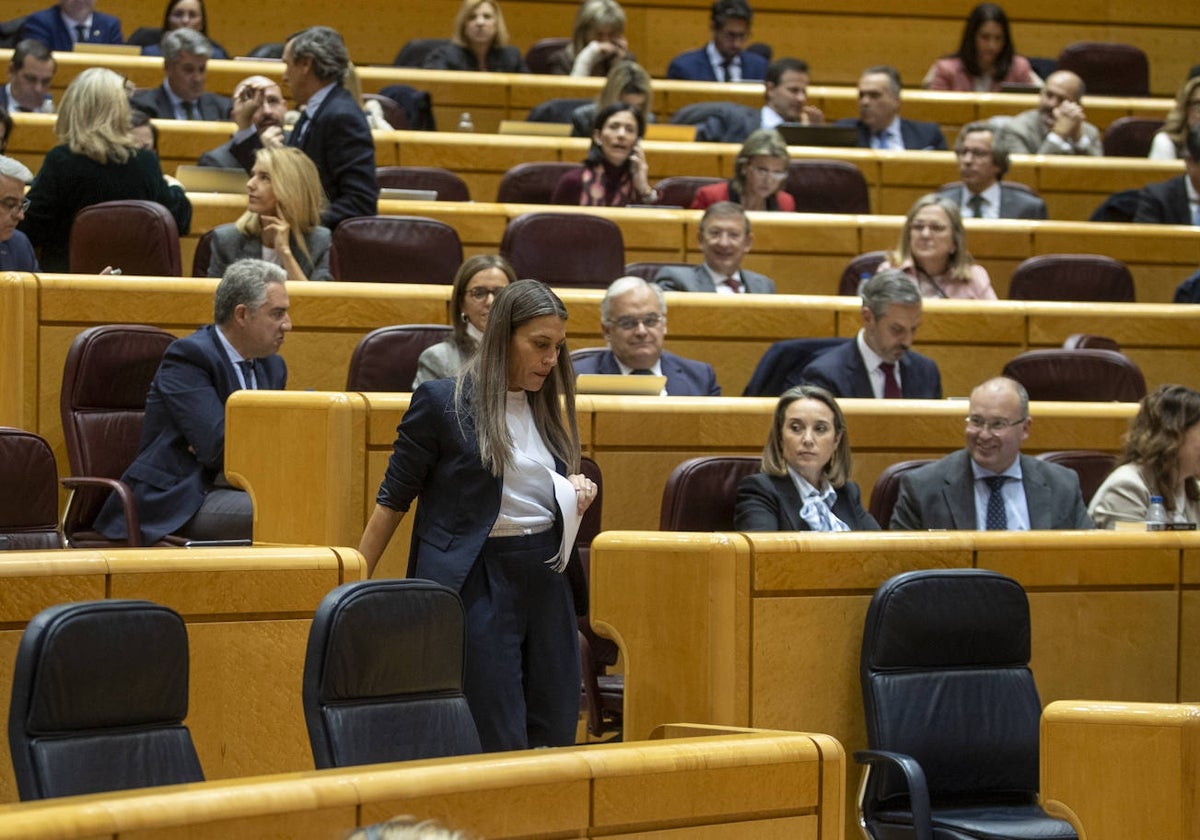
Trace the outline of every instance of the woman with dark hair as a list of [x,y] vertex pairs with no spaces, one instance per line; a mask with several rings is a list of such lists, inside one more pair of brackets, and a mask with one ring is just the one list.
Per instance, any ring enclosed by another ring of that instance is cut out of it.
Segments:
[[454,278],[452,290],[452,336],[446,340],[425,349],[418,359],[418,369],[412,385],[414,389],[424,382],[434,379],[455,377],[475,352],[482,337],[496,295],[506,286],[516,281],[515,271],[503,257],[496,255],[476,255],[464,261]]
[[617,102],[600,110],[593,124],[593,142],[582,168],[568,171],[560,179],[551,198],[553,204],[618,207],[633,204],[655,203],[657,196],[648,182],[648,169],[640,141],[646,127],[641,112],[625,102]]
[[1200,524],[1200,392],[1180,385],[1164,385],[1143,399],[1126,439],[1120,464],[1105,480],[1092,498],[1088,512],[1097,528],[1114,528],[1119,521],[1145,522],[1151,496],[1160,496],[1170,522]]
[[704,209],[718,201],[731,201],[739,204],[746,210],[795,212],[795,199],[791,194],[781,190],[787,178],[789,159],[786,142],[776,130],[760,129],[751,133],[743,145],[735,161],[734,175],[729,181],[700,188],[692,200],[691,209]]
[[1041,85],[1042,81],[1033,71],[1029,61],[1015,52],[1007,16],[1001,7],[993,3],[985,2],[975,6],[966,20],[959,49],[955,54],[937,60],[926,75],[922,86],[935,90],[998,92],[1003,84]]
[[496,0],[463,0],[454,23],[454,32],[449,43],[434,50],[423,62],[423,68],[430,69],[467,71],[528,72],[519,49],[508,44],[508,32],[502,12]]
[[575,524],[596,496],[596,486],[579,472],[580,445],[575,413],[574,374],[565,344],[567,312],[559,297],[537,280],[522,280],[504,287],[495,298],[478,352],[456,379],[434,379],[416,388],[402,420],[392,455],[359,547],[371,574],[405,512],[419,498],[408,559],[408,576],[439,582],[460,593],[466,613],[464,690],[485,752],[574,744],[580,697],[580,663],[572,590],[565,575]]
[[209,39],[213,49],[212,58],[225,59],[229,57],[223,47],[209,37],[207,30],[207,15],[203,0],[168,0],[164,13],[162,28],[158,30],[156,35],[151,35],[155,30],[138,30],[138,41],[142,42],[144,38],[153,37],[153,43],[148,44],[142,48],[142,55],[151,56],[162,56],[161,42],[162,36],[173,30],[184,28],[190,28],[197,31]]
[[986,270],[974,260],[966,246],[966,236],[959,207],[951,198],[935,193],[920,197],[909,211],[896,248],[879,267],[879,271],[897,267],[916,281],[923,297],[993,300],[998,299]]
[[822,531],[879,530],[878,522],[863,508],[859,486],[850,480],[851,454],[844,417],[836,400],[829,391],[815,386],[803,385],[789,389],[779,399],[762,459],[761,472],[745,477],[738,486],[734,529],[741,531]]

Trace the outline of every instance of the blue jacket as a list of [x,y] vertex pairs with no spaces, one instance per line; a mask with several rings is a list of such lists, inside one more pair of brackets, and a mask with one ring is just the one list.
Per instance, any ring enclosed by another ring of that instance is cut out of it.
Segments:
[[[946,142],[939,126],[934,123],[916,121],[900,118],[901,137],[906,150],[947,150]],[[861,120],[854,118],[847,118],[836,121],[835,125],[854,127],[858,130],[857,147],[870,148],[870,131]]]
[[[673,79],[717,82],[714,70],[708,58],[706,45],[701,48],[685,52],[677,56],[670,62],[667,73],[667,79]],[[744,51],[740,53],[741,67],[741,77],[743,81],[764,81],[768,66],[767,60],[756,53]]]
[[[819,386],[842,398],[873,398],[874,394],[866,367],[856,341],[851,340],[817,355],[807,366],[800,376],[804,383]],[[942,389],[939,369],[934,361],[911,350],[902,355],[899,363],[902,397],[913,399],[942,399]]]
[[[701,362],[683,358],[663,350],[660,360],[661,371],[667,378],[666,388],[668,396],[721,396],[721,390],[711,365]],[[575,373],[621,374],[615,355],[610,351],[586,357],[574,364]]]
[[[30,38],[41,42],[53,51],[71,51],[74,47],[74,39],[64,24],[58,6],[54,6],[28,15],[21,29],[20,40]],[[94,11],[92,15],[92,24],[88,40],[93,43],[112,44],[120,44],[124,42],[119,18]]]

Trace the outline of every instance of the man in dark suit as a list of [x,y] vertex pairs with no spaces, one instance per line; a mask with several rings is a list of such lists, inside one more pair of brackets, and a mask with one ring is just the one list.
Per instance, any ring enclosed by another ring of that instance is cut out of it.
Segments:
[[894,269],[880,272],[868,280],[861,289],[863,304],[860,311],[863,325],[855,340],[838,345],[817,355],[803,370],[800,377],[803,383],[820,386],[838,397],[877,398],[942,399],[942,389],[939,369],[934,361],[910,349],[922,317],[922,297],[914,281],[903,272]]
[[[286,363],[277,353],[291,325],[284,270],[265,261],[248,259],[232,263],[218,285],[214,301],[214,323],[170,344],[149,389],[138,456],[121,477],[133,494],[144,544],[152,545],[171,533],[197,540],[251,539],[252,507],[248,494],[229,485],[224,479],[225,403],[230,394],[239,389],[283,389],[286,384]],[[95,523],[98,530],[114,540],[127,538],[122,506],[114,494],[108,498]]]
[[575,374],[588,373],[636,375],[666,375],[665,396],[720,396],[721,390],[711,365],[679,357],[663,349],[663,340],[667,331],[666,304],[661,288],[639,277],[625,276],[611,283],[601,303],[602,332],[610,349],[601,353],[586,356],[574,364]]
[[255,75],[242,80],[234,90],[231,118],[238,127],[230,140],[218,147],[202,154],[197,163],[201,166],[232,168],[240,168],[242,164],[232,151],[236,144],[248,141],[251,136],[257,135],[260,145],[278,146],[283,144],[283,124],[288,110],[279,85],[267,77]]
[[231,100],[227,97],[205,92],[207,63],[212,54],[212,45],[202,34],[189,28],[180,28],[167,33],[162,40],[165,80],[158,88],[136,92],[131,99],[131,105],[153,118],[162,119],[219,121],[229,119]]
[[61,0],[57,5],[28,15],[21,29],[20,40],[30,38],[39,41],[54,51],[72,51],[78,42],[108,44],[120,44],[124,43],[119,18],[94,11],[95,0]]
[[761,55],[743,51],[749,38],[753,13],[746,0],[716,0],[711,7],[710,25],[713,38],[705,47],[682,53],[670,62],[667,73],[668,79],[721,82],[763,80],[769,63]]
[[1137,208],[1133,221],[1147,223],[1187,225],[1200,225],[1200,125],[1190,127],[1185,138],[1185,174],[1165,181],[1148,185],[1139,192]]
[[47,47],[38,40],[27,39],[16,44],[8,71],[8,82],[0,91],[0,107],[12,114],[20,112],[35,113],[54,113],[54,106],[50,92],[56,68],[56,63]]
[[774,281],[764,275],[741,268],[741,262],[750,249],[753,241],[749,220],[741,205],[722,200],[709,206],[701,218],[698,239],[705,263],[695,268],[670,267],[660,270],[654,281],[665,291],[773,294],[776,290]]
[[1038,197],[1026,191],[1000,182],[1009,167],[1009,157],[1007,151],[995,145],[993,129],[987,122],[973,122],[963,127],[958,136],[955,147],[961,183],[947,186],[940,194],[963,207],[963,218],[978,218],[997,219],[1002,218],[1043,220],[1047,218],[1047,210],[1044,202]]
[[0,155],[0,272],[15,271],[36,272],[40,270],[32,244],[23,232],[16,230],[17,226],[23,218],[26,204],[25,191],[33,176],[29,169],[15,159]]
[[938,124],[902,119],[899,115],[901,104],[901,81],[899,73],[893,66],[880,65],[867,68],[858,81],[858,99],[860,115],[858,119],[848,118],[837,121],[835,125],[856,127],[858,131],[858,147],[897,150],[947,150],[947,145]]
[[890,524],[891,530],[1009,530],[1092,529],[1076,473],[1065,467],[1020,454],[1021,443],[1028,437],[1031,424],[1026,391],[1017,381],[1000,376],[981,384],[971,393],[966,424],[966,448],[903,475]]
[[[376,177],[375,152],[372,136],[362,107],[343,85],[349,68],[349,57],[341,35],[328,27],[314,26],[292,35],[285,44],[283,58],[285,67],[283,80],[303,112],[285,142],[304,151],[316,164],[329,205],[322,214],[322,225],[332,229],[345,218],[376,214],[379,189]],[[268,138],[254,132],[242,142],[233,144],[231,151],[247,172],[251,171],[256,151],[268,142]]]

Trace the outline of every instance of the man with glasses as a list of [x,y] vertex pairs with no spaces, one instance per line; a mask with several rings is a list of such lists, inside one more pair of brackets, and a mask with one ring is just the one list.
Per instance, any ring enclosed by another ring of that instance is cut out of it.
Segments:
[[1084,504],[1077,474],[1070,469],[1020,453],[1021,443],[1028,437],[1031,424],[1028,409],[1028,394],[1019,383],[1004,376],[987,380],[971,392],[966,421],[966,448],[901,476],[899,495],[890,521],[890,530],[1012,530],[1093,529]]
[[47,47],[39,41],[28,39],[16,44],[8,71],[8,82],[0,91],[0,107],[12,113],[55,113],[50,91],[56,68],[56,63]]
[[1000,183],[1009,168],[1009,156],[1007,151],[995,145],[993,128],[987,123],[973,122],[963,127],[958,136],[955,147],[961,183],[950,185],[941,190],[941,195],[960,205],[964,218],[998,219],[1002,218],[1043,220],[1047,218],[1047,207],[1040,198],[1022,189]]
[[0,155],[0,271],[22,271],[35,272],[40,270],[32,245],[26,235],[16,229],[29,205],[29,201],[25,198],[25,187],[33,178],[31,171],[17,160]]
[[727,82],[764,80],[768,64],[767,60],[758,54],[744,51],[749,39],[753,13],[746,0],[717,0],[712,4],[710,24],[713,39],[704,47],[682,53],[670,62],[666,78],[698,81]]
[[698,240],[705,262],[699,267],[666,267],[655,278],[655,282],[665,291],[706,292],[729,294],[755,293],[772,294],[776,292],[775,282],[766,276],[741,268],[742,260],[749,251],[753,241],[749,219],[740,205],[727,201],[721,201],[708,206],[701,219]]
[[1148,185],[1141,190],[1138,196],[1138,204],[1133,221],[1141,223],[1174,224],[1200,226],[1200,124],[1188,129],[1185,138],[1185,173],[1165,181]]
[[667,331],[667,307],[661,289],[639,277],[627,276],[614,281],[608,288],[601,304],[602,331],[609,349],[602,353],[588,355],[573,363],[576,374],[586,373],[667,376],[664,396],[721,396],[721,390],[711,365],[677,356],[663,349],[663,341]]

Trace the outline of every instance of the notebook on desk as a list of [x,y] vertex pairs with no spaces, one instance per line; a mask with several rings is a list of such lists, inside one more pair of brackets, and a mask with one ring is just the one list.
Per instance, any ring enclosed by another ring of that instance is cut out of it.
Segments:
[[570,137],[572,129],[570,123],[540,122],[513,120],[502,120],[499,127],[498,133],[505,135],[524,135],[547,136]]
[[592,374],[578,374],[576,382],[576,390],[577,394],[607,395],[659,396],[665,387],[667,377],[650,375]]
[[857,145],[857,128],[850,126],[818,125],[807,125],[799,123],[782,123],[776,127],[788,146],[852,147]]
[[438,195],[437,190],[400,188],[389,188],[385,187],[380,189],[379,200],[436,201]]

